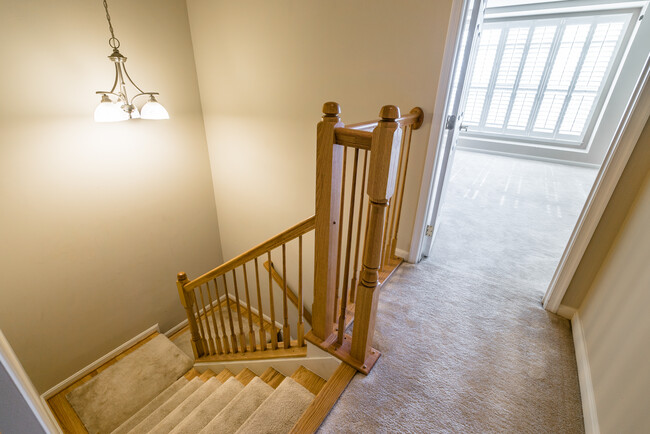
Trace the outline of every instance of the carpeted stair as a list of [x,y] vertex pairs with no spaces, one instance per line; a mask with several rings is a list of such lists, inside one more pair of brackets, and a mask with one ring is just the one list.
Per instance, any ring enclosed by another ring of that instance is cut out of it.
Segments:
[[[209,370],[201,374],[192,368],[184,374],[178,374],[179,364],[171,364],[175,374],[167,373],[155,373],[146,368],[135,370],[138,375],[155,376],[158,381],[126,378],[116,379],[113,375],[133,371],[133,363],[151,359],[152,354],[165,360],[165,348],[175,359],[179,358],[176,347],[162,335],[152,340],[154,344],[146,344],[84,385],[85,390],[68,394],[68,399],[90,433],[154,433],[158,434],[207,433],[288,433],[326,382],[302,366],[288,379],[270,367],[259,377],[246,368],[235,376],[228,369],[216,374]],[[136,388],[154,382],[158,391],[155,396]],[[128,401],[129,409],[122,408],[122,400],[128,384],[133,385]],[[83,399],[97,396],[104,392],[100,405]],[[120,384],[119,393],[115,393],[107,384]],[[181,359],[181,365],[186,366],[186,361]],[[166,379],[168,384],[161,384],[162,379]],[[166,366],[158,360],[157,366]]]

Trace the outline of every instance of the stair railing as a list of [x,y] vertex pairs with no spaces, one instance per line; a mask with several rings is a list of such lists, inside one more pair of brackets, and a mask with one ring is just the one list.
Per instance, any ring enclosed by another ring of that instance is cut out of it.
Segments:
[[[303,307],[303,237],[315,228],[315,217],[311,217],[193,280],[189,280],[183,271],[177,275],[177,285],[180,298],[187,315],[193,351],[196,359],[204,361],[269,358],[278,357],[294,357],[306,355],[304,318],[307,312]],[[289,290],[287,282],[287,244],[297,241],[298,267],[297,322],[294,329],[297,340],[291,340],[292,329],[289,323]],[[282,317],[276,316],[274,297],[273,268],[268,268],[267,311],[263,307],[264,289],[260,279],[260,261],[272,262],[272,253],[281,256],[283,282],[282,288]],[[248,322],[248,330],[244,329],[242,317]],[[256,337],[254,323],[259,329]]]
[[[407,170],[412,130],[421,127],[423,116],[422,109],[416,108],[402,118],[396,106],[384,106],[380,112],[381,120],[345,126],[340,119],[340,106],[330,101],[323,106],[324,115],[317,128],[316,235],[314,280],[313,329],[305,338],[365,373],[369,372],[380,354],[370,346],[373,335],[379,286],[403,260],[395,255]],[[344,332],[353,318],[355,323],[352,337]],[[347,202],[346,191],[351,198]],[[359,267],[360,252],[362,259]]]

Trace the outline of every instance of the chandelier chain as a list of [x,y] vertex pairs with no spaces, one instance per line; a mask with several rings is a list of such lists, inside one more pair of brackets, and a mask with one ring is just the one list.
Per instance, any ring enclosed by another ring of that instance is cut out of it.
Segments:
[[108,22],[110,34],[111,34],[111,38],[109,40],[109,45],[114,49],[118,49],[120,45],[120,44],[119,40],[115,37],[110,15],[108,11],[108,9],[107,0],[103,0],[103,4],[106,12],[106,18]]

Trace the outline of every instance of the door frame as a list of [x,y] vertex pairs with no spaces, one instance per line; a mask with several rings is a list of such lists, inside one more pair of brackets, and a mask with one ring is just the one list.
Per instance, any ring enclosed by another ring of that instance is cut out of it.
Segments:
[[442,156],[439,150],[439,145],[444,135],[450,88],[453,82],[453,74],[458,48],[461,43],[465,6],[474,0],[453,0],[448,26],[444,51],[439,78],[430,132],[425,159],[420,190],[410,246],[407,261],[411,263],[418,263],[422,258],[427,222],[428,211],[431,204],[436,169],[441,163]]
[[[563,298],[615,188],[642,131],[650,116],[650,57],[648,57],[611,143],[589,194],[550,283],[542,300],[543,305],[546,310],[557,313]],[[447,110],[448,93],[453,79],[452,73],[456,57],[456,46],[460,41],[464,4],[473,0],[454,0],[452,7],[432,120],[432,125],[426,155],[411,242],[407,262],[418,263],[422,258],[428,211],[431,204],[435,171],[441,157],[438,145],[444,131],[444,116]]]
[[634,91],[621,120],[580,215],[542,301],[544,308],[554,313],[558,312],[561,302],[578,267],[615,188],[645,126],[650,116],[650,55],[646,60],[643,70],[636,84]]

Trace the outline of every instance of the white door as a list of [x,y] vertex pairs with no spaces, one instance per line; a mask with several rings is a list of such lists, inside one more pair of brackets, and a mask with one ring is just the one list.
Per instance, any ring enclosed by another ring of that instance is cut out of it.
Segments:
[[474,58],[481,32],[485,7],[485,0],[468,0],[465,24],[461,41],[457,48],[456,59],[453,69],[453,79],[451,87],[448,92],[445,125],[441,138],[434,172],[433,191],[427,218],[427,228],[422,251],[424,256],[428,256],[439,226],[439,219],[440,209],[444,199],[455,151],[458,134],[462,126],[463,113],[466,97],[465,89],[469,82],[471,62]]

